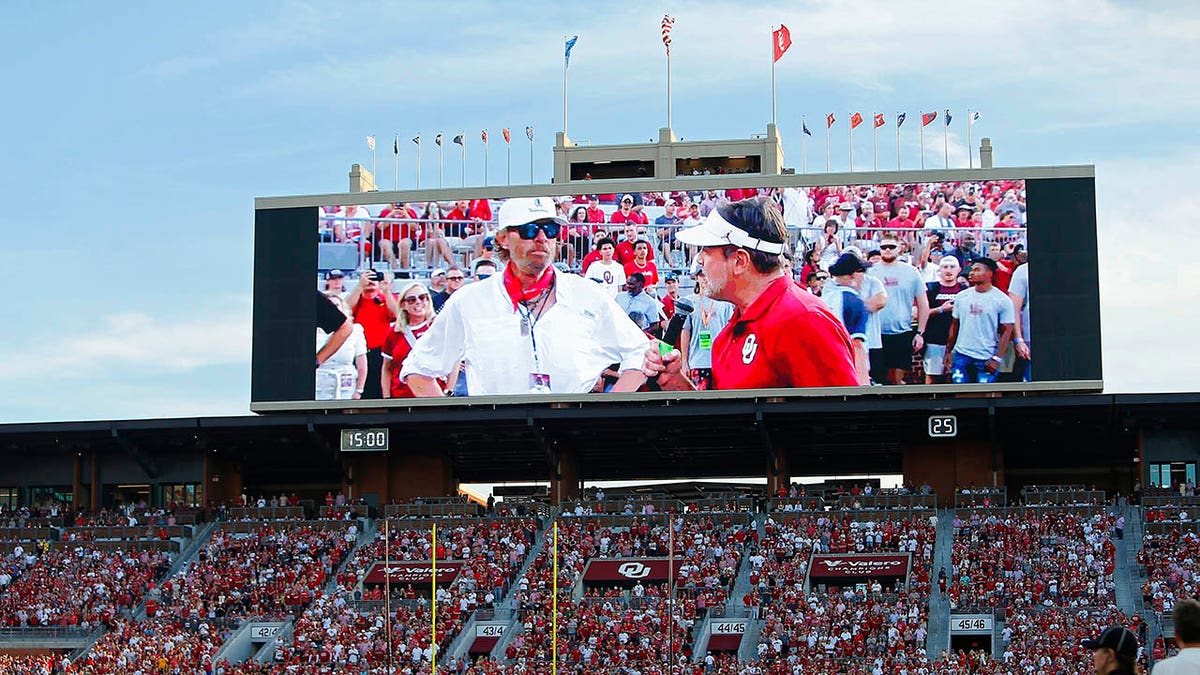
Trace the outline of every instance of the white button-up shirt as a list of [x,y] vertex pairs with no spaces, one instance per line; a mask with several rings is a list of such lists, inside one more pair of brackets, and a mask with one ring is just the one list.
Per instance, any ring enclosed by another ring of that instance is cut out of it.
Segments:
[[[550,375],[550,393],[589,393],[607,366],[617,363],[620,371],[640,369],[649,339],[596,283],[577,276],[550,271],[555,274],[554,303],[533,322],[532,335],[522,335],[521,318],[503,285],[503,272],[463,287],[450,297],[427,332],[422,335],[403,364],[400,376],[402,380],[413,373],[438,378],[445,377],[462,360],[470,395],[531,394],[530,374],[539,372]],[[534,362],[534,339],[538,358]]]

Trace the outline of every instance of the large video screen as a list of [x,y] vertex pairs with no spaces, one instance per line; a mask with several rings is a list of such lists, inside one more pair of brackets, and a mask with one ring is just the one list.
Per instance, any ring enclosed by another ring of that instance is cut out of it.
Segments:
[[[255,372],[254,401],[335,402],[410,405],[414,400],[547,395],[595,397],[639,391],[786,390],[834,387],[855,393],[896,391],[914,386],[1019,388],[1030,383],[1099,380],[1099,334],[1084,323],[1071,339],[1056,304],[1077,296],[1057,278],[1030,291],[1031,254],[1053,258],[1095,252],[1094,193],[1056,180],[1007,179],[561,194],[433,201],[420,200],[259,210],[256,261],[256,361],[273,343],[259,331],[281,335],[282,324],[258,315],[281,311],[275,294],[300,288],[299,279],[282,283],[274,274],[292,275],[298,264],[286,249],[304,248],[306,295],[315,301],[306,331],[317,364],[297,359],[285,375],[281,354]],[[1074,356],[1041,352],[1040,327],[1053,334],[1045,343],[1054,348],[1074,338]],[[1039,248],[1068,240],[1074,251]]]

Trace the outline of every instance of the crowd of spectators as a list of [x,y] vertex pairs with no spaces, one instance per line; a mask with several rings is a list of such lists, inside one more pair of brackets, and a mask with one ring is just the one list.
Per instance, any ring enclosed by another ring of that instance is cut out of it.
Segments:
[[948,591],[952,608],[978,608],[1047,606],[1074,607],[1107,606],[1115,601],[1113,576],[1115,548],[1111,538],[1114,519],[1097,509],[1091,513],[1045,508],[997,511],[971,510],[965,519],[960,515],[954,518],[953,568]]
[[[622,663],[651,664],[690,654],[694,628],[709,612],[722,610],[727,605],[743,552],[757,540],[757,533],[743,513],[643,515],[600,518],[564,518],[559,520],[558,603],[561,631],[559,652],[566,655],[567,664],[591,672],[609,672]],[[510,603],[519,610],[523,630],[508,643],[506,657],[516,664],[542,663],[553,652],[547,627],[551,621],[553,568],[552,546],[548,543],[518,583]],[[571,593],[591,559],[669,557],[672,542],[677,575],[673,598],[667,582],[639,582],[629,585],[587,584],[578,600]]]
[[1137,557],[1138,564],[1145,568],[1147,577],[1141,588],[1146,604],[1161,613],[1170,613],[1179,598],[1196,598],[1200,592],[1200,535],[1194,532],[1180,533],[1177,529],[1164,534],[1145,534],[1143,546]]
[[303,524],[292,526],[273,523],[264,524],[252,533],[242,535],[219,529],[182,573],[163,583],[157,594],[156,606],[147,610],[181,619],[237,619],[249,617],[276,619],[298,614],[333,575],[334,571],[354,546],[353,538],[347,538],[347,529],[315,528]]
[[0,582],[7,580],[0,598],[0,624],[11,627],[59,626],[88,628],[113,620],[124,610],[129,610],[139,603],[154,581],[165,573],[171,562],[171,555],[162,552],[142,550],[99,550],[82,542],[75,546],[50,549],[43,547],[30,550],[19,547],[5,557]]

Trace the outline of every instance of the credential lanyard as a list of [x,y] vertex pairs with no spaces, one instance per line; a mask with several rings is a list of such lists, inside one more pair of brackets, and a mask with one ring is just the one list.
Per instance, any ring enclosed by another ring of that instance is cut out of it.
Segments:
[[522,302],[517,304],[517,310],[521,318],[522,328],[522,334],[527,330],[531,340],[531,345],[533,354],[534,368],[534,372],[541,372],[538,353],[535,328],[542,315],[545,311],[544,304],[548,299],[549,294],[553,289],[553,282],[550,287],[544,293],[542,297],[538,302],[539,309],[535,316],[533,310],[527,306],[527,304]]

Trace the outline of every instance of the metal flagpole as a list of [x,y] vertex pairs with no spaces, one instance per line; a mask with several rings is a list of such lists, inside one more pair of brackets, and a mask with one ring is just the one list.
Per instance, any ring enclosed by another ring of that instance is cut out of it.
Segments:
[[421,184],[421,137],[419,133],[414,139],[417,146],[416,167],[416,188],[420,190]]
[[670,58],[669,45],[666,52],[667,74],[667,128],[672,129],[672,98],[671,75]]
[[669,565],[668,576],[668,635],[669,639],[668,660],[669,665],[673,659],[674,615],[675,588],[674,583],[674,515],[668,512],[669,536],[669,542],[668,561]]
[[506,185],[511,185],[511,143],[506,141]]
[[807,132],[806,119],[802,115],[802,173],[807,173]]
[[398,190],[398,132],[394,138],[394,190]]
[[873,153],[874,155],[873,170],[878,172],[878,125],[875,125],[875,121],[873,118]]
[[948,168],[948,131],[951,118],[949,112],[949,108],[946,111],[946,119],[943,125],[944,129],[944,168]]
[[772,45],[771,54],[771,83],[772,105],[772,124],[776,125],[777,123],[776,81],[775,66],[776,61],[774,57],[775,53],[775,48],[774,25],[771,25]]
[[384,529],[385,541],[385,566],[384,570],[385,588],[386,633],[388,649],[387,655],[388,671],[393,672],[393,649],[391,619],[392,614],[390,609],[390,522],[387,516],[385,507],[385,525]]
[[[564,56],[563,87],[563,132],[564,138],[568,133],[568,77],[569,51],[565,51]],[[564,34],[563,39],[565,48],[568,37]]]
[[853,158],[854,143],[853,145],[854,124],[853,115],[851,115],[849,125],[849,169],[852,173],[854,169]]
[[924,130],[925,126],[924,117],[924,113],[922,113],[922,117],[920,131],[920,144],[921,164],[921,168],[924,169],[925,167],[924,144]]
[[439,133],[436,140],[439,150],[439,188],[442,188],[444,184],[444,147],[442,135]]
[[432,526],[432,533],[431,537],[432,541],[432,578],[431,583],[433,592],[431,605],[432,609],[430,645],[431,651],[431,675],[436,675],[437,653],[436,637],[437,635],[437,608],[436,589],[437,585],[436,578],[437,549],[436,536],[436,522]]
[[826,172],[828,173],[830,170],[830,125],[827,118],[826,143]]
[[466,168],[466,158],[465,147],[467,140],[465,129],[461,136],[462,138],[462,143],[460,147],[461,169],[461,186],[465,188]]
[[973,168],[973,155],[974,153],[972,136],[973,118],[973,114],[969,109],[967,112],[968,136],[968,148],[969,168]]
[[487,187],[489,183],[488,171],[489,157],[489,144],[487,139],[486,130],[484,130],[482,137],[485,150],[485,157],[484,180],[484,186]]
[[534,184],[534,139],[532,131],[532,127],[527,127],[530,150],[530,185]]
[[557,674],[557,654],[558,598],[558,543],[559,527],[556,519],[554,525],[553,537],[554,541],[553,554],[553,570],[552,575],[553,579],[552,592],[552,673]]
[[898,116],[897,120],[896,133],[897,155],[897,170],[901,170],[901,147],[900,128],[903,122],[903,117]]

